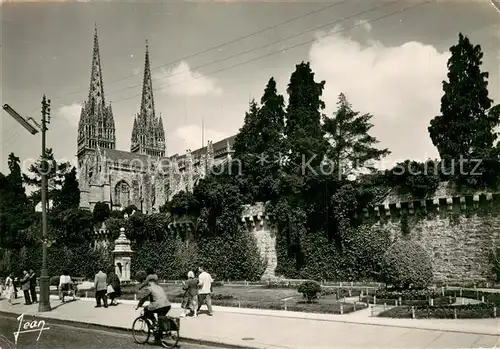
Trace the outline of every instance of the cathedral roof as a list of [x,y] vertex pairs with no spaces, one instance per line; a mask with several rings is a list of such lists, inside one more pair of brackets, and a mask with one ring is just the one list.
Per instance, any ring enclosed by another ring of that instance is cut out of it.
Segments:
[[[232,148],[236,135],[234,135],[223,139],[217,142],[212,145],[215,159],[216,157],[226,154],[226,150],[227,144]],[[206,154],[207,150],[207,146],[199,148],[191,152],[194,159],[198,158]],[[175,154],[170,158],[176,158],[180,160],[185,158],[186,154],[179,155]]]
[[149,156],[144,154],[135,153],[131,153],[131,152],[113,149],[102,149],[107,159],[113,161],[132,162],[133,160],[138,161],[140,161],[144,163],[147,163]]

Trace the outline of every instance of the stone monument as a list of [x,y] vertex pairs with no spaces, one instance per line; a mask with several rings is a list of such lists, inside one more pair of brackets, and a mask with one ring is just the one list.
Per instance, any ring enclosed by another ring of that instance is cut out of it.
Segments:
[[116,274],[119,276],[120,281],[130,281],[131,263],[131,257],[133,253],[130,246],[131,244],[130,240],[126,238],[125,229],[121,227],[120,234],[117,240],[115,240],[115,246],[112,252],[114,256],[114,262]]

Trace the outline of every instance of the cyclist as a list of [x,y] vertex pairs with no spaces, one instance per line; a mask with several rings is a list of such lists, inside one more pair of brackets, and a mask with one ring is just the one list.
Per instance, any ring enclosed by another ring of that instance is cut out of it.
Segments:
[[[166,316],[171,309],[171,305],[164,290],[158,283],[157,279],[153,278],[148,278],[148,285],[144,287],[145,294],[140,300],[136,308],[136,310],[140,307],[147,301],[149,301],[148,305],[144,307],[144,315],[148,318],[154,323],[159,324],[156,320],[154,315],[155,313],[159,316]],[[140,273],[139,271],[141,281],[146,278],[146,273]],[[159,340],[158,336],[155,340]]]

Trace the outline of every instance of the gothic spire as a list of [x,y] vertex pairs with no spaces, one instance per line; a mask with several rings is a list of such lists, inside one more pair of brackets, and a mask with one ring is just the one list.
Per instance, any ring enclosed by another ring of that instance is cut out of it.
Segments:
[[138,114],[133,126],[132,137],[131,152],[136,152],[153,156],[165,156],[165,141],[163,125],[161,118],[157,118],[155,114],[151,70],[148,42],[146,39],[146,46],[144,72],[140,112]]
[[95,28],[93,46],[93,51],[91,71],[91,75],[88,101],[91,107],[96,108],[103,107],[105,103],[103,85],[102,73],[100,57],[98,37],[97,26]]
[[143,81],[142,93],[141,108],[141,114],[143,118],[145,118],[148,124],[152,124],[155,120],[155,113],[154,104],[152,83],[149,53],[148,42],[146,39],[146,44],[145,63]]
[[80,157],[88,148],[94,150],[98,147],[104,149],[114,149],[116,140],[114,119],[111,105],[106,105],[104,95],[103,82],[98,39],[97,26],[95,26],[93,42],[93,48],[90,83],[88,100],[83,103],[80,117],[77,142],[78,153]]
[[166,141],[165,140],[165,136],[163,124],[162,118],[160,113],[160,115],[158,121],[158,129],[157,127],[159,134],[160,140]]

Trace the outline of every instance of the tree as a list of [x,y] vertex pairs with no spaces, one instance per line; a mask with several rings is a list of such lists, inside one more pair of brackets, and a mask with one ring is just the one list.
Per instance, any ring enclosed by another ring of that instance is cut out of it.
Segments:
[[277,93],[275,78],[271,78],[268,83],[261,99],[261,105],[260,109],[255,101],[252,101],[249,112],[246,113],[245,119],[245,123],[236,137],[234,146],[235,152],[235,158],[239,159],[242,163],[244,181],[241,183],[246,187],[241,189],[250,194],[253,202],[258,201],[267,201],[275,194],[275,184],[279,169],[279,163],[276,161],[283,152],[283,139],[285,112],[284,111],[284,100],[283,96]]
[[365,168],[374,171],[374,168],[368,162],[379,160],[391,153],[388,149],[379,149],[373,146],[379,142],[376,138],[368,134],[373,126],[370,122],[373,116],[367,113],[360,115],[360,112],[353,110],[345,95],[341,92],[337,103],[338,107],[332,118],[325,117],[323,127],[331,146],[327,153],[329,160],[330,158],[338,169],[340,175],[349,175],[352,171],[361,168]]
[[317,234],[317,231],[309,229],[308,225],[312,222],[311,216],[318,194],[317,183],[322,181],[323,176],[320,167],[327,149],[327,143],[321,125],[322,111],[325,106],[321,98],[325,82],[316,82],[309,63],[301,62],[291,75],[287,90],[289,100],[286,112],[286,124],[284,128],[285,146],[280,160],[284,162],[281,171],[278,189],[278,193],[269,208],[277,223],[278,271],[291,276],[298,276],[308,257],[305,252],[307,248],[307,234]]
[[97,202],[94,207],[93,212],[93,218],[95,223],[101,223],[105,221],[110,215],[110,209],[108,204],[101,202]]
[[[444,93],[441,99],[441,114],[432,119],[428,129],[431,140],[438,149],[441,159],[445,160],[446,167],[452,171],[450,176],[460,184],[464,183],[474,186],[479,186],[496,184],[498,171],[498,150],[493,148],[498,135],[494,130],[500,123],[500,108],[496,107],[492,108],[492,100],[488,97],[487,82],[489,74],[480,70],[483,54],[480,45],[473,45],[468,38],[460,33],[458,43],[450,48],[451,56],[448,61],[448,81],[443,81],[443,89]],[[484,175],[478,176],[471,175],[471,171],[477,165],[473,159],[482,159],[481,171]],[[465,160],[465,170],[457,168],[462,165]],[[464,159],[461,165],[460,158]]]
[[254,98],[250,103],[249,111],[245,113],[244,123],[235,138],[235,141],[233,145],[234,153],[234,157],[240,157],[241,155],[248,154],[256,155],[259,153],[255,153],[255,141],[259,135],[259,131],[256,127],[258,120],[259,107]]
[[26,195],[21,174],[20,159],[11,153],[8,159],[8,165],[10,173],[6,176],[0,173],[0,246],[10,248],[20,248],[22,244],[22,231],[31,225],[35,216],[33,207]]
[[[53,198],[60,189],[64,182],[65,176],[70,170],[70,162],[59,162],[55,160],[53,152],[51,148],[46,148],[47,170],[47,179],[48,197]],[[41,171],[43,168],[42,164],[43,160],[42,156],[34,163],[30,166],[28,170],[31,175],[23,174],[23,179],[26,184],[39,188],[41,187]],[[32,196],[37,199],[40,194],[36,194]],[[37,190],[38,193],[40,189]]]
[[290,153],[289,158],[290,164],[295,170],[302,169],[302,164],[304,160],[313,168],[317,167],[323,161],[323,157],[326,151],[327,145],[321,125],[321,111],[326,107],[321,98],[323,92],[325,81],[315,82],[313,73],[309,63],[302,63],[296,66],[296,70],[292,73],[287,90],[289,96],[289,100],[286,112],[286,122],[285,131],[287,147]]
[[51,223],[53,234],[53,238],[58,245],[62,245],[72,247],[85,243],[90,243],[94,237],[94,222],[92,213],[87,210],[76,208],[71,208],[59,212],[55,212],[51,219]]
[[63,183],[59,193],[54,197],[54,205],[57,210],[64,209],[74,208],[78,208],[80,203],[80,194],[79,185],[76,176],[76,169],[77,168],[73,167],[70,172],[65,174]]

